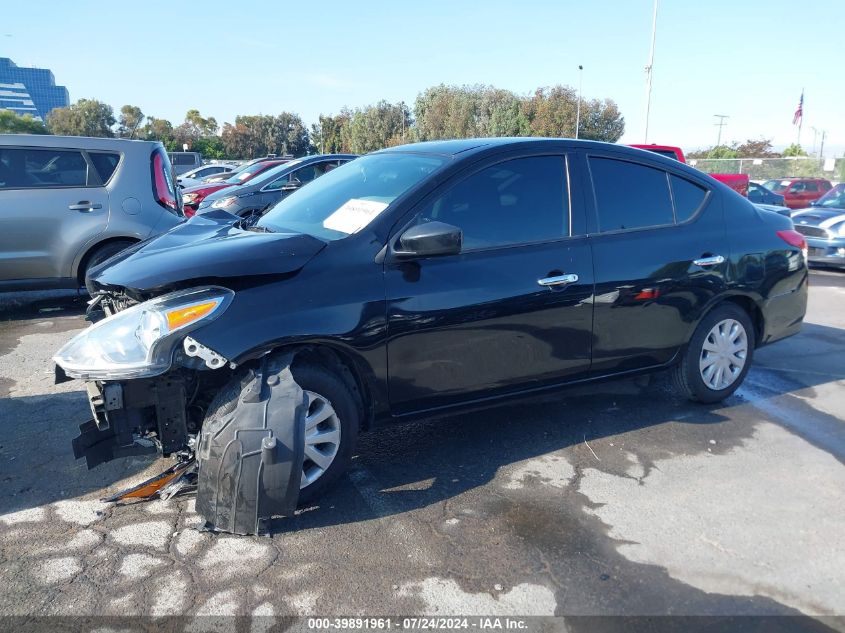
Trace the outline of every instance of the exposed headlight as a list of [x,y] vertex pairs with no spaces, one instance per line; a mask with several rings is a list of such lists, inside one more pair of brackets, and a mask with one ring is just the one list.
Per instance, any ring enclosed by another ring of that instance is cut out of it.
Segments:
[[167,294],[124,310],[92,325],[65,344],[52,359],[71,377],[86,379],[119,379],[155,376],[166,372],[171,366],[174,346],[184,334],[217,317],[228,307],[234,295],[231,290],[220,287],[204,287],[185,290]]
[[200,194],[195,193],[183,193],[183,202],[186,203],[191,204],[195,203]]
[[234,204],[237,202],[238,198],[237,196],[230,196],[215,201],[211,204],[212,208],[225,208]]

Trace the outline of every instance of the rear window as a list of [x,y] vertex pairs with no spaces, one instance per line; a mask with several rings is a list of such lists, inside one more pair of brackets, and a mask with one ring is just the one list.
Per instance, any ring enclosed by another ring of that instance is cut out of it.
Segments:
[[98,184],[96,179],[89,173],[88,164],[80,150],[29,148],[2,148],[0,152],[0,189],[27,188],[85,187],[91,184]]
[[178,166],[193,165],[197,164],[199,162],[195,154],[185,153],[176,153],[172,155],[173,164]]
[[97,171],[101,181],[105,184],[111,178],[120,160],[120,154],[113,152],[89,152],[89,156]]
[[674,224],[674,220],[671,195],[666,171],[631,162],[605,158],[591,157],[589,162],[599,219],[599,231],[604,232]]
[[681,223],[693,217],[704,201],[707,191],[706,189],[690,181],[675,175],[670,175],[670,179],[675,212],[676,222]]

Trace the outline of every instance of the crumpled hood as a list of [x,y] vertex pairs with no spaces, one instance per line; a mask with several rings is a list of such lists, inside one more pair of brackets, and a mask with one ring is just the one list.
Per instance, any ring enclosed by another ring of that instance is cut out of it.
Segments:
[[133,246],[89,271],[89,278],[95,287],[123,287],[141,294],[166,288],[174,284],[195,279],[228,278],[258,275],[286,274],[296,272],[325,247],[325,243],[311,236],[295,233],[267,233],[242,230],[236,226],[240,219],[226,212],[215,210],[181,224],[164,234]]

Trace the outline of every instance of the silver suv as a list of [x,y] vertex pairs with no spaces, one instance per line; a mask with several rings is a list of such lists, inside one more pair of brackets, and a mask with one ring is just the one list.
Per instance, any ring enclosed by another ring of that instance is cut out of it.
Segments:
[[99,138],[2,134],[0,138],[0,290],[76,287],[82,284],[87,270],[134,243],[168,230],[183,221],[181,198],[174,184],[170,162],[161,143],[155,142]]

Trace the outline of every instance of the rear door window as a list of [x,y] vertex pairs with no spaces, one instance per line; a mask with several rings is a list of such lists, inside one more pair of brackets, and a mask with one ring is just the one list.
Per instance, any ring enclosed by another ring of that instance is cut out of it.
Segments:
[[674,216],[667,172],[633,162],[592,156],[588,159],[598,213],[599,231],[604,232],[674,224]]
[[[693,217],[703,203],[707,193],[706,189],[684,178],[671,174],[670,179],[676,222],[681,223]],[[759,192],[754,193],[759,197]],[[751,188],[748,193],[751,194]]]
[[89,152],[89,156],[93,164],[99,175],[101,182],[105,183],[109,181],[113,174],[120,160],[120,154],[115,152]]
[[22,188],[82,187],[97,184],[97,178],[89,172],[88,164],[80,150],[29,148],[2,148],[0,152],[0,189]]

